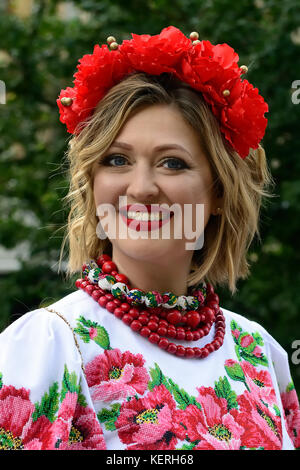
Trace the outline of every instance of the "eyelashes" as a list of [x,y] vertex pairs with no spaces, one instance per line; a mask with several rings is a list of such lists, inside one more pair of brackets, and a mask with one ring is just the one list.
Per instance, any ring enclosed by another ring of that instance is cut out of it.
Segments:
[[[111,161],[115,159],[127,160],[128,159],[124,156],[120,154],[113,154],[102,157],[98,162],[99,165],[107,166],[111,166],[116,168],[120,168],[124,166],[125,165],[113,165],[112,166]],[[188,165],[181,159],[177,157],[168,157],[163,160],[162,164],[163,164],[170,161],[172,162],[176,162],[180,164],[180,167],[176,167],[172,166],[166,169],[174,170],[174,171],[183,169],[188,168]]]

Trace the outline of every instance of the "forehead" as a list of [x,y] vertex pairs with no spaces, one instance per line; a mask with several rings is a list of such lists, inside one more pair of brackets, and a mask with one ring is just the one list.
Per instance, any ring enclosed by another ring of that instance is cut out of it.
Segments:
[[199,133],[185,120],[180,111],[174,106],[163,104],[156,104],[142,108],[129,117],[120,131],[116,140],[121,140],[121,137],[137,141],[154,138],[164,140],[168,138],[168,142],[171,138],[176,144],[184,143],[191,146],[198,146],[201,142]]

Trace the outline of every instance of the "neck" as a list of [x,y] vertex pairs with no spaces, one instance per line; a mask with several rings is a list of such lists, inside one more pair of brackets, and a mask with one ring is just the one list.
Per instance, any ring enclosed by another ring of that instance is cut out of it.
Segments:
[[190,258],[178,259],[174,257],[171,263],[169,258],[164,260],[160,259],[156,262],[156,260],[146,261],[143,259],[131,258],[121,252],[114,250],[112,254],[112,260],[117,265],[119,273],[126,275],[132,287],[139,289],[145,292],[150,291],[157,291],[161,294],[165,292],[171,292],[177,296],[188,295],[187,278],[190,271],[190,267],[192,252]]

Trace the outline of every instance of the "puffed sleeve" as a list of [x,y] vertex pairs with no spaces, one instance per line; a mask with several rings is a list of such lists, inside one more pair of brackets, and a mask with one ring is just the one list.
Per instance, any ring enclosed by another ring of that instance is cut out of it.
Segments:
[[276,377],[282,405],[284,413],[284,418],[287,431],[295,449],[300,449],[300,410],[298,397],[292,380],[287,352],[282,347],[273,337],[264,330],[270,350],[273,365]]
[[71,449],[105,449],[103,433],[94,411],[82,367],[81,356],[75,345],[72,329],[58,316],[44,309],[38,309],[24,315],[13,323],[0,334],[0,449],[64,450]]

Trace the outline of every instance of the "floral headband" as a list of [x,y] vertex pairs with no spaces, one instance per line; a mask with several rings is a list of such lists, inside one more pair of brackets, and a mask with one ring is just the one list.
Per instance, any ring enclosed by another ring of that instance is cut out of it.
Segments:
[[132,40],[124,40],[120,46],[114,37],[107,38],[108,45],[95,45],[93,53],[84,55],[77,66],[78,71],[74,75],[74,87],[61,90],[57,102],[60,113],[60,121],[66,124],[68,133],[79,134],[78,124],[83,123],[93,112],[99,102],[111,88],[128,75],[135,72],[143,72],[153,75],[168,73],[172,74],[195,89],[200,91],[219,123],[221,132],[231,147],[244,159],[249,153],[250,148],[257,149],[266,129],[267,123],[264,113],[268,111],[268,106],[256,87],[240,77],[249,70],[246,65],[238,66],[239,55],[226,43],[214,46],[207,40],[200,41],[198,33],[192,32],[189,39],[177,28],[170,26],[163,29],[160,34],[152,36],[132,34]]

